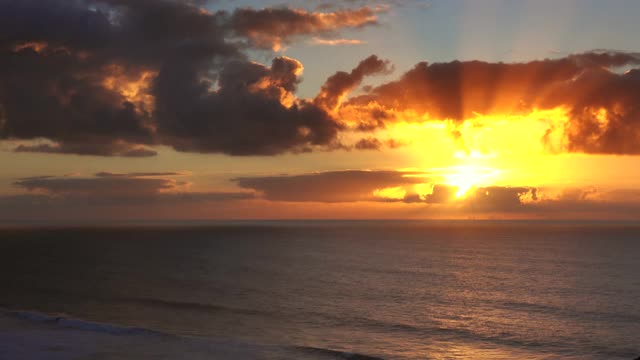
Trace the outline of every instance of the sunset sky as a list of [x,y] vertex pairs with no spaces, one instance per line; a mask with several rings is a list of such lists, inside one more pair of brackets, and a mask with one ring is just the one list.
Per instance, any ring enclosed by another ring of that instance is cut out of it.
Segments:
[[0,0],[0,221],[63,221],[247,219],[612,219],[627,220],[640,218],[640,29],[638,1],[552,0],[518,1],[476,0],[298,1],[100,0]]

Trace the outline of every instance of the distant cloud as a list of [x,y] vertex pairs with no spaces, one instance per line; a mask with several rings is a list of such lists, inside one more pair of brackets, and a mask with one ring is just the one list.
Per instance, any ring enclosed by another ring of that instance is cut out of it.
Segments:
[[76,199],[83,198],[112,203],[122,203],[152,201],[178,201],[182,200],[213,201],[241,200],[254,198],[253,192],[190,192],[188,188],[190,183],[173,179],[173,177],[186,175],[184,173],[174,172],[134,173],[121,173],[99,172],[93,177],[67,176],[63,177],[45,176],[28,177],[16,180],[14,185],[41,196],[69,199]]
[[640,213],[640,191],[631,189],[599,190],[593,187],[581,188],[541,188],[526,186],[477,186],[470,189],[462,196],[457,195],[459,188],[442,182],[437,172],[419,172],[350,170],[292,175],[285,175],[254,177],[242,177],[233,179],[240,187],[255,191],[259,197],[273,202],[304,203],[310,202],[342,204],[363,202],[386,204],[405,204],[409,206],[421,205],[421,212],[426,218],[434,215],[448,217],[484,215],[494,214],[507,217],[540,218],[559,216],[563,218],[632,218]]
[[364,6],[356,9],[342,9],[329,12],[310,12],[300,9],[276,8],[269,8],[257,10],[252,8],[238,9],[233,12],[229,19],[230,26],[236,33],[249,39],[252,44],[257,47],[278,50],[285,44],[289,43],[291,39],[300,36],[333,32],[345,28],[359,28],[378,24],[377,13],[384,9]]
[[56,195],[100,197],[134,197],[151,195],[169,191],[174,191],[185,184],[168,178],[121,177],[103,177],[89,178],[67,177],[58,178],[54,177],[43,177],[41,178],[29,178],[17,180],[14,185],[30,191],[35,191],[47,194]]
[[406,144],[404,143],[393,139],[381,140],[374,137],[367,137],[359,140],[355,143],[354,148],[358,150],[382,150],[385,148],[395,149]]
[[349,170],[290,175],[239,177],[231,180],[242,189],[235,191],[191,192],[188,182],[173,179],[184,174],[176,172],[138,173],[98,173],[92,177],[72,176],[38,176],[19,179],[13,184],[27,192],[16,195],[0,196],[0,220],[40,218],[49,219],[102,218],[127,219],[133,214],[141,218],[168,217],[181,217],[186,214],[230,216],[240,217],[248,213],[277,218],[280,214],[255,210],[263,207],[301,211],[297,216],[302,216],[305,211],[318,215],[314,209],[325,211],[344,211],[348,209],[393,209],[407,216],[409,210],[416,216],[431,217],[490,216],[536,218],[542,217],[581,218],[632,218],[640,214],[640,191],[636,189],[556,188],[540,188],[525,186],[483,186],[473,187],[458,197],[458,187],[444,183],[440,171],[419,171]]
[[405,175],[420,175],[420,173],[407,172],[351,170],[347,171],[338,171],[286,176],[242,177],[232,179],[242,188],[254,190],[262,194],[264,198],[272,201],[335,202],[370,201],[374,199],[373,194],[375,190],[397,186],[417,184],[425,180],[415,177],[409,177]]
[[344,45],[361,45],[367,43],[361,40],[355,39],[327,39],[315,37],[309,41],[310,44],[317,45],[339,46]]
[[127,178],[150,177],[156,177],[177,176],[181,176],[188,175],[187,173],[177,172],[143,172],[123,173],[103,172],[99,172],[94,175],[97,177],[117,177],[121,178],[123,177]]
[[538,189],[531,187],[488,186],[473,187],[462,197],[457,197],[458,187],[441,183],[436,172],[371,171],[352,170],[285,176],[246,177],[233,179],[240,187],[254,190],[268,200],[273,201],[306,202],[353,202],[360,201],[379,202],[422,203],[426,205],[440,205],[467,211],[518,211],[524,209],[525,201],[534,202],[538,200]]
[[14,182],[15,187],[25,190],[22,194],[0,196],[0,221],[43,220],[48,221],[57,220],[77,222],[81,219],[91,219],[99,221],[149,219],[167,217],[172,219],[185,217],[202,216],[212,212],[225,213],[219,208],[229,206],[234,203],[241,203],[255,199],[255,193],[251,191],[190,191],[190,183],[172,178],[185,174],[174,172],[140,173],[116,173],[100,172],[93,176],[88,177],[78,176],[38,176],[19,179]]
[[62,154],[75,154],[82,155],[105,156],[140,157],[150,157],[158,155],[156,151],[142,146],[122,143],[91,144],[81,143],[72,144],[66,143],[60,144],[46,144],[28,145],[22,144],[13,149],[19,153],[39,153]]

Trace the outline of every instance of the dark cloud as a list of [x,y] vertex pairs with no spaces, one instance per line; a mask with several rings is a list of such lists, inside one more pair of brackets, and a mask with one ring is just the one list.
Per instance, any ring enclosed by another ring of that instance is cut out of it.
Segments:
[[[530,187],[514,187],[502,186],[472,187],[462,196],[458,196],[459,187],[438,183],[436,173],[389,171],[370,171],[352,170],[285,176],[244,177],[233,179],[241,188],[251,189],[261,194],[263,198],[272,201],[307,202],[349,202],[360,201],[417,203],[446,206],[471,212],[506,211],[520,211],[526,204],[538,202],[538,189]],[[423,188],[424,193],[420,193],[415,185],[432,186],[430,192]]]
[[152,152],[140,150],[136,144],[154,144],[153,103],[148,87],[151,78],[167,58],[176,55],[188,56],[197,61],[206,61],[217,55],[233,56],[238,51],[226,44],[213,16],[202,14],[197,8],[178,1],[138,1],[128,2],[112,0],[96,1],[29,0],[23,1],[1,0],[0,5],[0,78],[0,103],[3,109],[4,120],[0,129],[0,137],[23,139],[46,138],[58,142],[58,146],[23,147],[18,150],[99,155],[125,155],[150,156]]
[[343,98],[351,91],[361,84],[365,76],[383,73],[389,73],[393,69],[389,61],[380,59],[376,55],[372,55],[363,60],[349,73],[340,71],[328,78],[322,87],[320,92],[315,99],[315,103],[325,109],[334,110],[339,106]]
[[455,199],[458,188],[454,186],[445,185],[441,184],[434,185],[432,193],[426,195],[424,200],[426,203],[439,204],[448,203]]
[[250,192],[188,192],[188,182],[176,180],[170,177],[185,175],[175,172],[137,173],[122,173],[99,172],[93,177],[81,177],[69,176],[65,177],[39,176],[19,179],[13,184],[32,193],[34,197],[28,197],[28,199],[59,199],[60,204],[84,199],[93,201],[95,203],[122,204],[154,202],[217,201],[244,200],[254,198],[254,194]]
[[77,144],[64,143],[60,144],[54,144],[20,145],[13,149],[15,152],[36,153],[65,154],[72,154],[102,156],[142,157],[150,157],[158,155],[156,151],[143,146],[119,143],[99,144],[75,143]]
[[339,171],[287,176],[244,177],[233,179],[241,188],[254,190],[261,193],[266,200],[278,201],[346,202],[374,200],[374,190],[392,187],[422,183],[424,179],[413,175],[420,175],[419,173],[390,171],[372,171],[352,170],[350,171]]
[[462,120],[475,117],[475,113],[487,114],[498,113],[511,113],[537,106],[552,106],[577,104],[580,95],[562,92],[566,95],[560,99],[556,98],[556,91],[567,86],[583,92],[592,90],[578,81],[587,78],[595,73],[606,73],[612,76],[620,76],[603,68],[608,68],[640,63],[640,57],[635,54],[607,52],[609,53],[588,53],[573,55],[561,59],[534,61],[525,63],[492,63],[477,61],[439,63],[429,64],[423,61],[403,75],[400,80],[376,87],[367,95],[354,101],[365,101],[374,100],[390,108],[414,110],[423,113],[427,113],[435,119],[445,119]]
[[159,193],[165,191],[175,190],[183,184],[172,179],[162,178],[126,177],[112,177],[83,178],[69,177],[57,178],[53,177],[20,179],[13,184],[30,191],[38,191],[53,195],[87,196],[98,197],[136,197],[142,195],[150,195]]
[[393,149],[405,145],[403,142],[397,141],[393,139],[381,140],[374,137],[367,137],[359,140],[355,143],[354,148],[358,150],[381,150],[385,148],[389,148]]
[[196,216],[205,216],[212,212],[224,214],[221,208],[255,198],[255,193],[246,191],[230,191],[196,192],[189,191],[189,183],[185,181],[178,181],[172,177],[186,175],[178,172],[148,172],[122,173],[100,172],[91,177],[67,176],[62,177],[48,176],[38,176],[19,179],[13,183],[16,187],[26,190],[24,194],[0,196],[0,220],[18,221],[29,219],[52,221],[76,222],[80,219],[89,219],[103,221],[117,219],[129,221],[139,219],[166,218],[192,218]]
[[613,154],[640,154],[640,70],[634,69],[622,74],[617,74],[601,69],[584,74],[572,82],[570,87],[567,83],[552,92],[546,102],[552,104],[560,102],[571,104],[570,117],[570,122],[565,125],[564,131],[567,141],[567,150],[573,152]]
[[367,138],[360,139],[357,143],[356,143],[354,147],[359,150],[379,150],[383,147],[383,143],[379,139],[371,137]]
[[[419,211],[424,216],[513,216],[532,217],[561,216],[565,218],[583,217],[632,218],[640,213],[640,191],[620,189],[606,190],[593,188],[541,189],[526,187],[492,186],[471,188],[461,198],[456,195],[458,187],[437,183],[437,174],[414,172],[382,171],[361,171],[353,170],[286,176],[249,177],[233,179],[239,186],[252,191],[208,192],[188,192],[188,183],[170,178],[184,174],[173,172],[141,173],[99,173],[92,177],[65,177],[41,176],[19,179],[15,185],[28,191],[24,194],[0,197],[0,219],[26,219],[39,217],[49,219],[87,217],[127,219],[131,213],[140,218],[163,216],[176,217],[176,208],[205,216],[202,204],[210,204],[205,208],[218,212],[220,206],[235,206],[233,211],[243,211],[245,205],[255,210],[257,204],[246,200],[284,202],[323,202],[312,206],[339,206],[335,203],[369,202],[399,210],[403,204],[412,211]],[[432,189],[423,188],[427,193],[416,192],[417,185],[434,184]],[[289,203],[286,207],[299,205]]]
[[364,6],[356,9],[344,9],[331,12],[310,12],[301,9],[275,8],[257,9],[249,8],[236,10],[229,16],[229,25],[236,34],[248,38],[254,47],[278,50],[281,46],[289,43],[295,37],[308,35],[328,33],[345,28],[360,28],[370,25],[376,25],[378,22],[375,9]]
[[465,201],[467,206],[471,207],[474,211],[505,211],[518,210],[524,206],[523,197],[528,196],[532,203],[538,202],[537,192],[539,191],[535,188],[525,187],[514,187],[490,186],[488,187],[481,187],[472,190],[471,194],[468,195]]
[[195,216],[204,218],[213,214],[224,216],[228,207],[231,203],[240,203],[254,198],[254,194],[239,192],[206,192],[204,193],[170,193],[144,194],[132,197],[110,197],[67,195],[27,194],[0,196],[0,222],[17,223],[24,221],[35,221],[47,223],[69,223],[76,224],[88,220],[97,222],[146,220],[155,219],[169,219],[173,220],[181,218],[192,220]]
[[[362,124],[367,124],[366,130],[395,121],[394,113],[406,111],[429,115],[434,120],[449,119],[457,121],[473,118],[478,114],[501,115],[524,114],[536,109],[549,109],[560,107],[568,109],[569,120],[562,130],[567,142],[567,151],[593,153],[634,154],[640,152],[640,70],[633,69],[623,73],[615,72],[616,68],[640,65],[640,54],[606,51],[570,55],[563,58],[519,63],[491,63],[479,61],[454,62],[429,64],[422,61],[398,80],[374,88],[366,94],[352,99],[346,103],[344,113],[356,118],[357,127],[363,129]],[[373,110],[385,116],[373,117]]]
[[312,146],[330,145],[334,141],[341,126],[323,110],[309,102],[296,100],[293,94],[303,65],[293,59],[282,57],[275,59],[270,67],[248,62],[232,62],[223,68],[218,81],[219,89],[212,93],[196,74],[197,68],[183,66],[167,69],[159,74],[154,85],[157,104],[155,114],[163,141],[182,151],[209,152],[220,152],[235,155],[272,155],[289,151],[300,152]]
[[103,172],[99,172],[94,175],[97,177],[125,177],[129,178],[146,177],[152,177],[173,176],[182,176],[186,174],[178,172],[143,172],[123,173]]
[[22,145],[15,150],[24,152],[67,153],[108,156],[153,156],[156,152],[144,146],[169,145],[180,151],[215,152],[237,155],[268,155],[290,152],[308,151],[315,146],[333,146],[341,126],[323,109],[309,101],[296,99],[295,92],[303,66],[294,59],[279,57],[268,67],[248,61],[243,53],[245,46],[235,40],[245,38],[253,47],[276,41],[287,42],[295,37],[369,25],[376,22],[375,11],[367,8],[321,13],[290,9],[240,9],[233,12],[209,12],[199,7],[201,2],[170,0],[48,0],[0,1],[0,139],[33,140],[43,138],[51,140],[52,144]]

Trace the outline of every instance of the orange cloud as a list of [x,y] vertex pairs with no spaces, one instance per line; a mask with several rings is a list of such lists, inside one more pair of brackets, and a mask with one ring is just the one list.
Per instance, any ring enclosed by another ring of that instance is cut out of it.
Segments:
[[230,24],[234,31],[239,35],[247,37],[254,46],[277,51],[290,42],[293,37],[326,33],[346,28],[358,28],[378,24],[377,14],[381,9],[365,7],[356,9],[349,9],[330,12],[311,12],[300,9],[276,8],[269,8],[257,10],[250,8],[235,10],[230,17]]
[[[504,116],[525,115],[541,110],[563,109],[567,120],[549,127],[549,135],[540,140],[546,141],[560,133],[561,151],[615,154],[640,154],[640,70],[633,69],[621,74],[615,70],[622,66],[640,65],[640,55],[633,53],[609,52],[589,52],[552,60],[545,60],[522,63],[492,63],[473,61],[428,64],[424,62],[418,64],[399,79],[373,88],[369,92],[338,104],[336,111],[344,123],[355,129],[366,130],[384,127],[388,124],[404,121],[422,122],[447,120],[458,124],[481,116]],[[452,136],[459,137],[459,132],[453,131]]]
[[361,45],[367,43],[363,41],[356,39],[326,39],[315,37],[308,42],[315,45],[341,46],[339,45]]

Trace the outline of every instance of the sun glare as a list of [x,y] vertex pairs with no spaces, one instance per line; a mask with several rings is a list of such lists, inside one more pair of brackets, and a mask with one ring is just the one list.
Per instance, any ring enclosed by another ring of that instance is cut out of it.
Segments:
[[443,176],[446,184],[457,188],[456,195],[457,198],[461,198],[467,195],[471,189],[481,186],[486,186],[491,185],[491,181],[495,179],[498,173],[499,172],[495,169],[484,168],[471,165],[464,165],[460,166],[457,166],[450,168],[451,172]]

